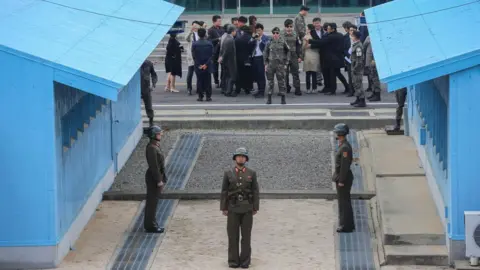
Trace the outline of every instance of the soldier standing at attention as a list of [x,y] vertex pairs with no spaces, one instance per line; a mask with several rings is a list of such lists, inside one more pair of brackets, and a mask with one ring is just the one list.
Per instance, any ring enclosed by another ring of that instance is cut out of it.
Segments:
[[395,98],[398,105],[396,109],[396,123],[394,127],[394,131],[399,131],[401,126],[401,121],[405,104],[406,99],[407,95],[407,88],[402,88],[396,91],[395,92]]
[[290,48],[290,58],[288,66],[285,77],[286,81],[287,93],[289,93],[291,88],[289,84],[289,73],[291,73],[293,78],[293,83],[295,90],[295,95],[299,96],[303,95],[300,88],[299,69],[299,64],[302,60],[301,58],[302,52],[301,43],[298,38],[297,33],[293,29],[293,22],[291,19],[287,19],[284,23],[285,28],[282,32],[281,35]]
[[264,59],[266,75],[268,82],[268,91],[267,104],[272,104],[272,96],[274,88],[274,77],[276,76],[278,85],[279,93],[281,97],[281,104],[286,104],[285,96],[286,94],[285,88],[285,84],[286,68],[290,59],[289,47],[287,43],[280,36],[280,30],[277,26],[272,29],[273,38],[267,45],[264,51]]
[[338,200],[339,226],[337,229],[337,233],[346,233],[353,232],[355,229],[353,209],[352,209],[350,193],[351,191],[353,180],[353,174],[350,168],[352,161],[352,148],[346,137],[349,133],[349,128],[346,124],[340,123],[334,126],[334,132],[339,144],[338,150],[335,156],[335,171],[332,178],[336,185]]
[[150,86],[150,81],[151,79],[154,89],[158,80],[157,74],[156,74],[153,63],[149,60],[145,60],[140,69],[141,73],[141,97],[144,103],[145,108],[147,115],[149,119],[149,123],[150,127],[153,126],[154,113],[152,103],[152,98],[151,93],[152,89]]
[[352,41],[352,52],[350,56],[352,73],[352,78],[354,93],[356,97],[356,100],[350,104],[355,107],[366,107],[365,98],[365,93],[363,87],[364,60],[363,49],[362,44],[360,40],[360,31],[352,31],[351,35]]
[[147,193],[146,200],[144,218],[144,229],[149,233],[163,233],[165,228],[160,228],[156,221],[156,213],[158,201],[158,197],[167,181],[165,170],[165,159],[160,147],[160,141],[162,134],[162,129],[158,126],[152,126],[150,136],[150,141],[146,148],[146,157],[148,165],[148,168],[145,176]]
[[310,9],[306,6],[301,6],[299,14],[296,16],[294,21],[295,31],[298,35],[299,40],[301,43],[306,34],[306,30],[307,26],[305,19],[306,15],[307,16]]
[[[251,260],[251,233],[253,222],[253,217],[259,209],[259,189],[256,172],[246,167],[245,164],[249,159],[246,148],[237,148],[233,156],[235,163],[235,167],[231,170],[225,171],[223,179],[220,208],[223,213],[227,218],[228,248],[228,264],[230,268],[249,268]],[[239,256],[239,247],[240,231],[242,236],[241,243],[241,252]]]

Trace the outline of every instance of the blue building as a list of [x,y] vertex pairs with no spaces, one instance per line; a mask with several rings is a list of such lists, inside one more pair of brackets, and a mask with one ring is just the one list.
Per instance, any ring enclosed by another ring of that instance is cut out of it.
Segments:
[[478,152],[480,148],[476,138],[480,130],[480,122],[477,117],[480,113],[480,38],[472,29],[480,28],[480,1],[462,0],[397,0],[367,10],[366,15],[375,58],[381,80],[388,85],[388,90],[392,91],[404,87],[408,87],[408,114],[405,128],[416,143],[419,155],[426,171],[431,191],[444,226],[451,261],[465,257],[465,246],[464,211],[480,210],[480,200],[478,194],[480,189]]
[[142,135],[139,67],[164,36],[182,12],[183,8],[161,0],[133,0],[127,1],[105,0],[61,0],[6,0],[1,2],[0,15],[0,159],[1,184],[0,193],[0,268],[38,268],[53,267],[59,264],[74,243],[93,214],[102,197],[102,193],[109,188],[115,176],[123,166]]

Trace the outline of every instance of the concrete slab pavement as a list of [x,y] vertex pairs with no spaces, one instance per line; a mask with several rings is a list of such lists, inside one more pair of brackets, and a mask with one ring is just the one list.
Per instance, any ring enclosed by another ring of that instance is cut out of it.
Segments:
[[[334,236],[333,229],[336,218],[333,209],[333,202],[318,200],[262,200],[260,210],[254,218],[254,225],[252,233],[252,264],[250,269],[260,270],[323,269],[336,270]],[[204,269],[214,270],[227,269],[227,250],[226,217],[222,216],[219,210],[219,201],[181,201],[177,207],[174,215],[171,220],[161,246],[153,261],[151,269],[172,270],[187,269],[191,270]]]
[[139,207],[140,202],[131,202],[105,201],[100,204],[97,211],[85,228],[79,238],[76,242],[74,247],[65,258],[61,265],[56,269],[67,270],[98,270],[105,269],[119,244],[123,241],[123,237],[129,226]]

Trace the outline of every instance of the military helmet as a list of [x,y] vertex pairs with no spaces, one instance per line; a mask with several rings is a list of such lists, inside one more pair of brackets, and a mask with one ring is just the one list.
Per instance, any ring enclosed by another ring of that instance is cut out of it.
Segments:
[[163,131],[161,127],[156,125],[155,125],[150,128],[150,138],[152,138],[152,139],[156,138],[156,135],[161,133]]
[[349,129],[348,125],[347,125],[343,123],[338,123],[340,124],[336,124],[333,131],[337,134],[335,135],[343,136],[347,136],[345,135],[349,134]]
[[248,162],[249,159],[248,152],[246,148],[245,147],[241,147],[236,149],[233,155],[233,160],[235,160],[236,156],[245,156]]

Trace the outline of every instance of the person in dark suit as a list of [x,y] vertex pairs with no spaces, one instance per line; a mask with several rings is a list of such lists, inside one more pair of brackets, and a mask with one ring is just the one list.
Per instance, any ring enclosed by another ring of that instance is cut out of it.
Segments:
[[254,97],[259,98],[263,98],[264,96],[266,84],[265,73],[265,66],[263,57],[264,51],[267,45],[270,40],[270,38],[264,34],[264,26],[259,23],[255,25],[256,31],[255,35],[253,36],[255,48],[253,52],[252,63],[253,80],[257,83],[258,91],[254,95]]
[[211,74],[214,70],[213,61],[212,61],[214,49],[211,41],[205,39],[206,31],[203,27],[198,30],[198,35],[200,39],[192,45],[192,56],[194,61],[195,69],[197,80],[197,89],[198,97],[197,101],[203,101],[204,94],[206,93],[206,101],[212,101],[211,96],[212,92],[211,79]]
[[[355,27],[352,22],[347,21],[342,24],[342,26],[346,33],[344,36],[344,55],[345,59],[350,59],[352,41],[351,43],[350,33],[350,28]],[[348,76],[348,83],[350,87],[350,89],[345,89],[344,94],[347,94],[347,97],[352,97],[354,93],[352,85],[352,83],[351,64],[346,60],[345,61],[345,71],[347,72]]]
[[325,87],[322,92],[323,92],[327,95],[335,95],[337,88],[336,81],[336,77],[340,77],[346,88],[348,88],[348,83],[347,85],[346,80],[341,73],[340,70],[344,65],[344,39],[343,35],[337,32],[337,27],[336,23],[329,23],[327,26],[327,30],[328,34],[323,37],[319,40],[310,39],[308,42],[314,48],[318,48],[323,52],[321,57],[324,58],[323,62],[325,70],[324,78],[325,82]]
[[221,63],[224,68],[225,76],[224,75],[225,81],[225,96],[236,96],[236,92],[233,90],[233,86],[236,80],[237,75],[236,52],[235,42],[236,28],[234,25],[229,25],[227,28],[227,32],[228,34],[223,41],[221,46],[219,62]]
[[[213,70],[214,83],[215,83],[217,88],[221,87],[220,86],[219,77],[219,71],[218,73],[219,68],[218,59],[219,55],[220,41],[221,38],[224,33],[224,30],[221,24],[222,20],[220,15],[214,15],[212,18],[212,23],[213,23],[212,27],[209,28],[208,33],[208,38],[212,43],[214,47],[214,55],[212,60],[214,65]],[[221,79],[221,75],[220,73],[220,77]]]
[[238,76],[243,79],[236,81],[236,93],[239,94],[242,88],[248,96],[253,88],[253,78],[251,70],[252,60],[252,55],[255,48],[256,43],[252,39],[252,34],[249,27],[245,25],[239,29],[244,33],[240,37],[235,38],[236,55]]
[[[317,17],[313,19],[314,30],[309,32],[312,37],[312,39],[317,40],[321,39],[325,34],[325,30],[323,28],[321,24],[321,17]],[[323,51],[319,50],[320,60],[319,71],[318,69],[317,76],[317,86],[321,86],[323,85],[322,81],[324,76],[323,71],[322,56],[322,52]]]

